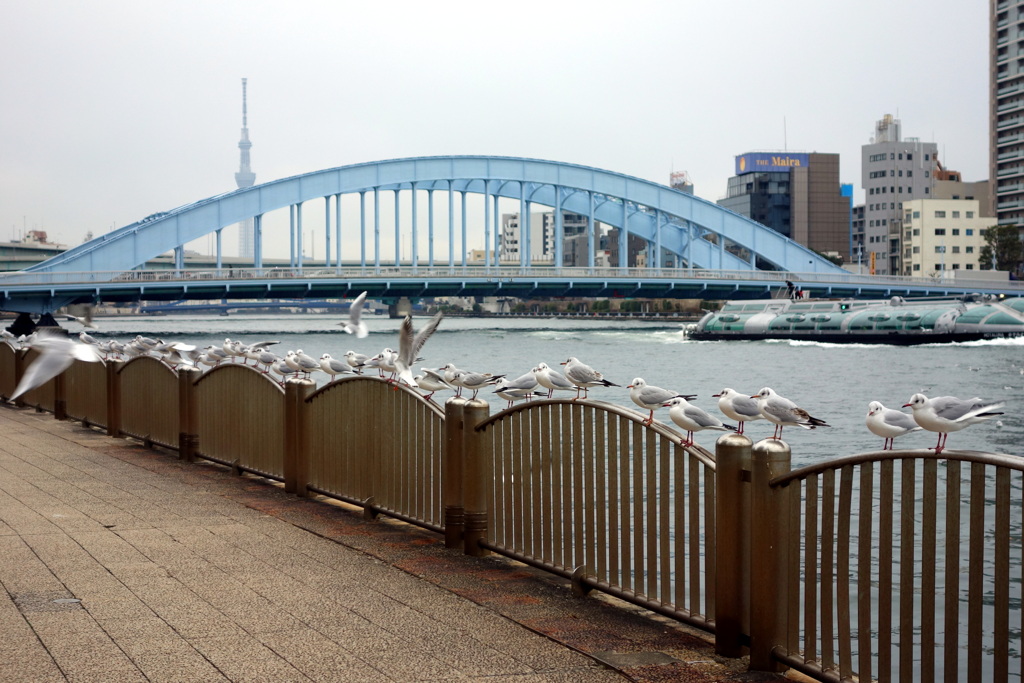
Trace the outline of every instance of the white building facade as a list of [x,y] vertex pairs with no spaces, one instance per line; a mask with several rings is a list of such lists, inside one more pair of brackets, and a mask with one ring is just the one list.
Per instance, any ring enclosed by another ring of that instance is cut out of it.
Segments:
[[[556,252],[555,246],[556,234],[555,216],[553,211],[530,213],[530,263],[554,263]],[[499,248],[499,264],[516,264],[520,262],[521,249],[519,213],[502,214]],[[586,234],[587,224],[587,217],[579,214],[563,212],[563,244],[575,235]],[[563,248],[563,260],[569,259],[569,251]],[[564,263],[561,265],[582,265],[573,263]]]
[[905,201],[903,205],[903,217],[902,226],[904,275],[943,277],[951,271],[964,270],[980,270],[979,259],[981,250],[985,245],[985,230],[996,224],[996,217],[980,216],[980,200],[949,200],[930,199]]

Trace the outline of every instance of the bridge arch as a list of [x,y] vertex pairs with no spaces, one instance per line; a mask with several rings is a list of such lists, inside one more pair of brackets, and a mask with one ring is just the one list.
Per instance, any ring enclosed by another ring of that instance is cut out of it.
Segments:
[[[619,262],[608,265],[624,267],[629,235],[639,237],[649,244],[649,267],[662,267],[662,253],[676,256],[679,265],[705,269],[750,270],[766,269],[812,273],[834,273],[843,271],[809,249],[760,224],[706,200],[646,180],[586,166],[526,158],[483,156],[447,156],[398,159],[357,164],[307,173],[221,194],[136,221],[26,269],[35,272],[103,271],[113,273],[130,270],[167,251],[175,249],[180,261],[183,244],[252,218],[256,229],[255,267],[262,267],[262,216],[271,211],[288,208],[292,227],[292,253],[302,254],[302,204],[315,199],[325,200],[327,249],[326,264],[340,266],[342,258],[341,195],[360,195],[359,245],[361,265],[395,264],[401,260],[398,246],[402,229],[397,216],[399,192],[412,191],[412,264],[435,265],[433,212],[428,226],[431,248],[426,260],[417,253],[417,196],[426,191],[432,209],[435,192],[446,192],[449,209],[447,264],[466,263],[466,224],[462,220],[462,254],[454,253],[454,195],[460,194],[464,212],[466,194],[484,195],[485,265],[497,265],[500,241],[498,198],[518,200],[523,230],[518,252],[519,265],[530,269],[530,211],[535,203],[555,211],[554,263],[562,264],[563,211],[578,214],[587,218],[588,265],[593,268],[597,221],[618,229]],[[380,247],[380,192],[395,192],[395,254],[383,254]],[[368,193],[374,201],[374,226],[367,228],[365,206]],[[335,229],[330,226],[331,203],[335,204]],[[371,237],[373,250],[368,259],[367,247]]]

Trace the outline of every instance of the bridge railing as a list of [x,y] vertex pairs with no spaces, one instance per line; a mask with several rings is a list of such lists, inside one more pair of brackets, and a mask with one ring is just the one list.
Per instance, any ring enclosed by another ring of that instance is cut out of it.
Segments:
[[[792,471],[789,445],[770,438],[757,443],[734,433],[719,438],[715,454],[678,446],[679,433],[663,425],[644,426],[637,412],[595,401],[543,400],[488,416],[487,402],[449,399],[443,411],[411,390],[366,377],[334,381],[314,393],[311,381],[292,380],[283,391],[254,368],[228,365],[202,375],[193,369],[175,373],[154,358],[140,358],[98,370],[73,367],[18,401],[102,427],[102,412],[80,418],[88,401],[107,405],[106,430],[177,450],[180,459],[204,458],[277,481],[299,496],[321,495],[362,507],[366,515],[387,514],[444,535],[446,545],[474,556],[495,552],[569,579],[578,594],[600,590],[715,634],[717,652],[734,658],[749,652],[752,669],[795,669],[820,680],[1007,680],[1021,677],[1024,498],[1024,458],[973,452],[890,451],[849,456]],[[0,344],[0,395],[10,397],[31,354]]]
[[14,290],[20,287],[36,287],[50,285],[214,281],[284,280],[407,278],[413,279],[478,278],[493,280],[522,278],[549,279],[599,278],[639,280],[691,280],[759,282],[784,286],[787,280],[822,285],[870,287],[946,287],[957,290],[1024,292],[1024,282],[962,278],[938,278],[923,276],[878,276],[849,273],[808,273],[755,270],[715,270],[692,268],[558,267],[540,264],[532,266],[437,265],[433,266],[404,264],[398,265],[345,265],[341,267],[324,267],[320,266],[245,268],[227,267],[208,269],[63,272],[0,272],[0,288]]

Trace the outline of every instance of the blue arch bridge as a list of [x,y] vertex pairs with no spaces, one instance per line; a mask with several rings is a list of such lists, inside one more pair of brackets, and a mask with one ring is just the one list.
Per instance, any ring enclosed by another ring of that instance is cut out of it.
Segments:
[[[312,172],[214,196],[126,225],[24,270],[0,275],[0,310],[42,315],[72,303],[233,299],[342,298],[367,290],[375,298],[451,296],[576,297],[756,298],[773,295],[788,278],[814,296],[886,297],[893,296],[945,296],[968,293],[1022,294],[1016,283],[854,275],[767,227],[698,197],[652,182],[596,168],[534,159],[481,156],[444,156],[377,161]],[[291,255],[286,266],[264,267],[264,217],[278,210],[286,211]],[[234,263],[225,269],[221,256],[221,230],[250,220],[255,248],[251,266]],[[185,269],[184,245],[211,234],[217,236],[216,268]],[[586,221],[576,239],[585,242],[585,262],[564,268],[565,214],[572,213]],[[553,213],[552,254],[539,263],[530,216],[537,206]],[[303,255],[303,218],[307,211],[323,212],[323,232],[314,238],[325,254],[316,264]],[[597,263],[598,223],[615,228],[612,249],[616,263]],[[175,254],[174,270],[141,270],[142,263],[168,251]],[[643,240],[646,267],[627,267],[630,241]],[[522,226],[503,239],[500,211],[519,214]],[[482,254],[470,251],[468,244],[483,244]]]

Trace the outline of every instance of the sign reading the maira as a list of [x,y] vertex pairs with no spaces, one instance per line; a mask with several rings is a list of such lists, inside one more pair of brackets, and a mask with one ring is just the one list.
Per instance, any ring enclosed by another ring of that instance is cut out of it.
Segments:
[[736,156],[736,175],[755,172],[786,172],[795,167],[807,167],[809,158],[808,154],[756,152]]

